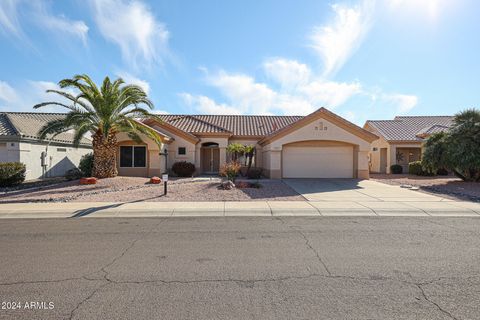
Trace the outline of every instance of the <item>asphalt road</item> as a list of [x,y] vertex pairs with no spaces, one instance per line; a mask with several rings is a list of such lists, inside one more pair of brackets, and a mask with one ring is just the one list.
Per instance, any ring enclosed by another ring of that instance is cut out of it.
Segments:
[[[0,222],[0,319],[277,319],[480,319],[480,218],[369,217],[253,218],[210,218],[104,219],[86,218],[62,220],[4,220]],[[12,303],[21,305],[19,309],[12,310]]]

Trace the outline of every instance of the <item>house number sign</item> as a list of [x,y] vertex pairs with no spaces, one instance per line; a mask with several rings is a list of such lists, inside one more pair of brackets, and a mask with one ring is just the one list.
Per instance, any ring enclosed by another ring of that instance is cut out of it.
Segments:
[[327,131],[328,127],[326,126],[324,126],[323,122],[319,122],[317,126],[314,127],[314,130],[317,131]]

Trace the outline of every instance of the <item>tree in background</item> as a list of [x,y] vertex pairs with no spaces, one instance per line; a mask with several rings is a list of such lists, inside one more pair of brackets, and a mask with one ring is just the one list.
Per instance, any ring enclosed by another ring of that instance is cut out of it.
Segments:
[[459,113],[454,118],[453,125],[448,132],[441,134],[437,134],[433,135],[427,139],[422,160],[422,164],[426,169],[433,170],[437,170],[443,167],[447,168],[464,181],[473,181],[480,182],[480,111],[474,109],[470,109]]
[[244,153],[244,147],[242,144],[238,143],[232,143],[227,146],[226,150],[231,156],[231,160],[235,162],[237,162],[240,156],[242,156]]

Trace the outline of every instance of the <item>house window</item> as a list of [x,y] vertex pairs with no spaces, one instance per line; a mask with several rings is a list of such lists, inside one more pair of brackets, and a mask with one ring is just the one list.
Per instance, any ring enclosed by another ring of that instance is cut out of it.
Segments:
[[178,155],[186,155],[186,147],[179,147],[178,150]]
[[146,146],[120,146],[120,167],[146,167]]
[[373,147],[373,149],[372,149],[374,152],[379,150],[378,149],[377,147]]

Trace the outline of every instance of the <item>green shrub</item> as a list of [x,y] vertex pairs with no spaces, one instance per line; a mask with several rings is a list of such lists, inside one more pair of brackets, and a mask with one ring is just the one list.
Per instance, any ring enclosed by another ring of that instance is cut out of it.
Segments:
[[449,173],[449,171],[447,169],[443,168],[439,168],[437,171],[437,175],[443,176],[447,176]]
[[195,165],[192,163],[184,161],[179,161],[181,162],[175,162],[172,167],[172,170],[177,176],[182,177],[192,177],[195,171]]
[[262,175],[263,171],[261,168],[257,168],[253,167],[255,168],[250,168],[247,172],[247,178],[250,179],[260,179]]
[[403,173],[403,167],[401,165],[395,164],[393,165],[391,165],[390,169],[392,174],[399,174]]
[[0,187],[9,187],[17,185],[22,183],[25,179],[26,168],[25,164],[18,162],[9,162],[5,163],[0,163]]
[[70,181],[79,179],[83,177],[83,173],[80,169],[76,168],[74,168],[67,170],[67,172],[65,174],[65,178]]
[[87,177],[91,177],[92,176],[92,172],[94,159],[93,153],[89,153],[82,156],[81,159],[79,163],[79,169],[83,175],[83,176]]
[[408,173],[414,175],[423,175],[423,171],[424,171],[422,167],[421,161],[413,161],[415,162],[410,162],[408,166]]
[[421,176],[430,176],[434,175],[434,173],[424,169],[424,168],[421,161],[413,161],[415,162],[410,162],[408,168],[408,173],[411,174]]

